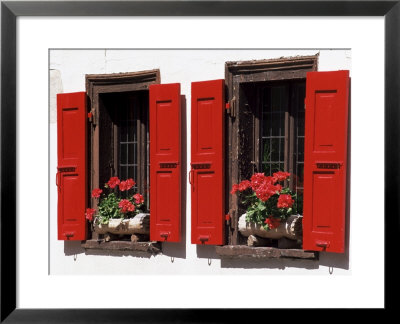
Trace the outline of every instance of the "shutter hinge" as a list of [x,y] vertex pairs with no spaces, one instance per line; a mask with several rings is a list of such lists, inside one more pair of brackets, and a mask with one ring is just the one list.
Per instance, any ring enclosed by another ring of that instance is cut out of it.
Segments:
[[225,107],[226,109],[226,111],[230,117],[235,117],[236,115],[236,100],[234,96],[230,101],[227,102]]
[[96,110],[91,110],[88,114],[88,119],[90,123],[94,126],[98,124],[98,116]]

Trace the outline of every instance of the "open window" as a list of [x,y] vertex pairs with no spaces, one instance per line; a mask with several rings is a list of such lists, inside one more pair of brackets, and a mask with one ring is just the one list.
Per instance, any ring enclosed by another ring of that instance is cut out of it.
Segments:
[[[86,240],[84,248],[102,248],[121,249],[134,249],[134,242],[127,242],[122,232],[116,242],[101,242],[103,235],[94,230],[85,220],[85,208],[98,209],[99,199],[90,195],[94,189],[102,188],[113,176],[121,180],[134,179],[133,186],[129,185],[127,189],[118,191],[121,199],[131,199],[135,192],[143,195],[142,212],[151,216],[144,216],[141,220],[149,229],[150,241],[172,241],[176,242],[180,240],[180,178],[180,155],[181,145],[180,117],[181,101],[179,84],[160,84],[160,70],[152,70],[129,73],[86,75],[86,93],[79,93],[79,102],[69,102],[76,94],[58,94],[59,166],[67,163],[59,158],[63,156],[65,142],[72,153],[79,148],[81,160],[82,182],[79,187],[82,203],[76,208],[60,207],[60,202],[65,206],[74,205],[75,196],[72,189],[65,195],[66,188],[60,180],[66,169],[60,168],[56,178],[59,188],[59,239],[74,240]],[[76,219],[83,234],[66,236],[62,234],[68,219]],[[169,205],[164,204],[165,208],[158,208],[164,201],[160,191],[166,189],[162,186],[169,185],[170,193]],[[140,250],[157,251],[157,245],[138,244]],[[162,156],[169,161],[162,161],[159,156],[160,150]],[[171,170],[171,158],[175,164]],[[80,114],[71,115],[71,111]],[[75,133],[83,135],[75,137]],[[171,200],[179,203],[171,204]]]
[[[345,216],[347,147],[348,71],[317,72],[318,55],[302,57],[285,58],[257,61],[227,62],[225,72],[226,104],[212,108],[226,111],[224,133],[219,137],[225,141],[223,156],[225,160],[224,197],[226,215],[219,212],[215,224],[221,219],[225,220],[223,246],[216,246],[218,255],[231,257],[247,255],[313,258],[317,256],[313,251],[343,252]],[[277,240],[272,239],[262,245],[277,249],[247,249],[248,237],[243,235],[239,227],[239,220],[246,212],[247,207],[239,197],[230,193],[233,184],[237,184],[246,179],[250,179],[253,174],[261,172],[270,177],[277,171],[290,172],[290,178],[284,184],[297,195],[297,212],[299,216],[306,215],[300,221],[305,224],[300,229],[301,241],[280,244]],[[202,91],[205,98],[215,98],[211,89]],[[192,83],[192,118],[196,107],[193,102],[193,86],[197,83]],[[193,195],[197,199],[195,184],[192,188],[192,210],[193,208]],[[192,211],[192,223],[202,217],[195,216],[196,210]],[[321,205],[329,203],[332,209],[328,210]],[[192,119],[192,142],[195,129]],[[340,165],[335,172],[331,169],[336,165]],[[318,157],[314,157],[316,151],[322,152]],[[212,81],[203,81],[204,87]],[[315,143],[321,143],[318,149]],[[308,102],[306,110],[306,95]]]

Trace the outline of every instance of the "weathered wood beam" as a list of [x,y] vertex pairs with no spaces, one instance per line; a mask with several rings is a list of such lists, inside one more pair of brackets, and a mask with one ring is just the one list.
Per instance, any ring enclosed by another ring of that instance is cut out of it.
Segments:
[[224,246],[216,246],[216,253],[223,258],[239,258],[237,259],[246,258],[283,258],[302,259],[317,260],[319,255],[318,252],[312,251],[306,251],[299,249],[282,249],[271,247],[250,247],[246,245],[226,245]]
[[101,241],[93,240],[87,240],[82,245],[83,248],[88,249],[106,250],[119,251],[136,251],[145,252],[153,254],[157,254],[161,252],[161,243],[156,241],[146,242],[117,241],[106,242],[102,240]]

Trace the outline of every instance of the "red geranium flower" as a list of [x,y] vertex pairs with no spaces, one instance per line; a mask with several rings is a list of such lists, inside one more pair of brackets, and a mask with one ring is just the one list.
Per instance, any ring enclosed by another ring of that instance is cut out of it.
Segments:
[[93,216],[96,210],[91,208],[87,208],[86,211],[85,215],[87,220],[91,221],[93,220]]
[[251,186],[254,191],[255,191],[262,185],[267,182],[266,176],[262,173],[255,173],[251,178]]
[[272,181],[271,182],[272,177],[265,177],[264,182],[258,185],[255,191],[257,197],[261,200],[265,202],[266,201],[272,196],[278,193],[283,189],[280,185],[274,185]]
[[279,208],[289,208],[293,206],[294,201],[291,196],[292,195],[286,194],[281,194],[278,199],[277,206]]
[[225,220],[228,221],[230,220],[230,214],[226,214],[225,216]]
[[119,202],[118,206],[121,210],[122,213],[131,212],[135,210],[135,206],[127,199],[124,199]]
[[101,193],[104,191],[98,188],[97,188],[93,190],[91,194],[92,197],[95,198],[99,198],[101,194]]
[[119,187],[120,191],[123,191],[131,189],[135,184],[135,181],[132,179],[128,179],[124,181],[122,181],[120,182]]
[[233,184],[232,187],[230,194],[231,192],[231,194],[235,194],[239,189],[239,185],[237,184]]
[[265,224],[267,224],[269,229],[273,229],[279,227],[280,223],[280,219],[279,218],[269,217],[265,220]]
[[273,174],[273,178],[276,179],[275,182],[278,182],[286,180],[290,175],[290,173],[286,172],[279,171]]
[[248,180],[244,180],[237,184],[233,184],[231,192],[231,194],[235,194],[238,191],[244,191],[249,188],[251,188],[251,182]]
[[243,191],[251,187],[251,182],[248,180],[243,180],[240,184],[239,182],[238,189],[239,191]]
[[108,182],[107,181],[106,188],[108,185],[108,187],[113,189],[114,188],[121,183],[120,182],[120,181],[118,177],[111,177]]
[[133,195],[134,200],[135,198],[135,203],[138,204],[142,204],[144,202],[144,198],[141,194],[137,193],[138,194]]

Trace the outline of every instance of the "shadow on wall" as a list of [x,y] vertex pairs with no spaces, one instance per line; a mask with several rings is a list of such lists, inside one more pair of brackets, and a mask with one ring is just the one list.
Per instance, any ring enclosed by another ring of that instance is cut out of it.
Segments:
[[81,246],[81,241],[64,241],[64,252],[65,256],[77,255],[78,254],[85,253],[85,249]]
[[215,249],[215,245],[201,245],[197,244],[196,247],[197,257],[199,258],[216,259],[220,259],[220,256],[216,253]]
[[225,258],[221,260],[221,268],[240,268],[247,269],[256,268],[275,269],[279,269],[283,270],[288,267],[291,268],[317,269],[320,267],[318,261],[312,260],[305,260],[283,259],[259,259],[255,258],[237,259],[225,259]]
[[166,256],[186,259],[186,193],[187,171],[186,167],[187,159],[187,144],[186,121],[186,99],[185,95],[181,95],[181,149],[182,147],[181,156],[181,241],[176,243],[162,242],[162,254]]
[[150,259],[152,256],[152,254],[146,252],[134,251],[117,251],[103,250],[89,249],[85,251],[85,255],[109,256],[116,257],[124,257],[129,256],[139,258],[145,258]]
[[69,256],[83,254],[88,255],[111,256],[117,257],[128,256],[144,258],[149,258],[152,256],[150,253],[137,251],[116,251],[104,250],[88,249],[84,249],[81,245],[81,241],[64,241],[64,252],[65,256]]

